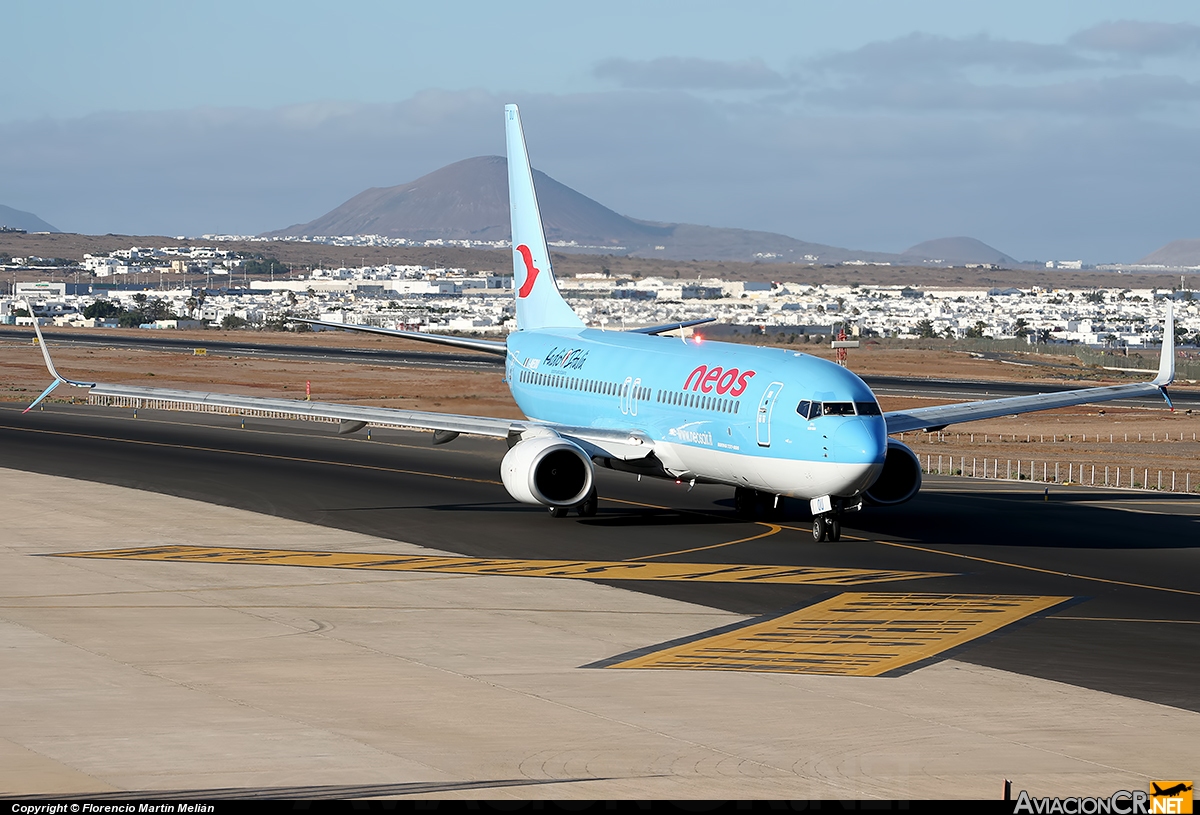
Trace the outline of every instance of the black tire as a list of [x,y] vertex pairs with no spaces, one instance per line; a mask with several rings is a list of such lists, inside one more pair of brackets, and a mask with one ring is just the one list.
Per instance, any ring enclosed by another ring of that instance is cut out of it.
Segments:
[[564,507],[551,507],[548,509],[549,515],[553,518],[562,518],[567,516],[568,509]]
[[577,508],[577,511],[580,517],[592,517],[596,515],[598,510],[598,497],[594,488]]
[[827,538],[829,531],[825,516],[819,515],[813,518],[812,536],[815,542],[821,542]]
[[840,540],[841,530],[841,523],[839,519],[835,518],[830,518],[827,523],[828,531],[828,541],[836,542]]

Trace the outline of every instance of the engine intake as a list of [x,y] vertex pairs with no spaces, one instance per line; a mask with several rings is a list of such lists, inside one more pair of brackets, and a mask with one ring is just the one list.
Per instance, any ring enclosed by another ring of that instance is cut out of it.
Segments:
[[889,438],[883,468],[875,482],[864,493],[864,497],[869,503],[879,506],[889,506],[901,504],[913,498],[919,491],[922,481],[921,467],[918,457],[905,444]]
[[521,440],[508,451],[500,465],[503,484],[512,497],[520,502],[555,507],[571,507],[583,502],[593,487],[593,465],[587,453],[577,445],[561,438],[548,436]]

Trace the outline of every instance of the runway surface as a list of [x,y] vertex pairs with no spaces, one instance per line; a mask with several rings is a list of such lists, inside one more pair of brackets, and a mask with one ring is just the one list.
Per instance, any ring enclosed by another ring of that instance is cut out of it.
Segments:
[[[1040,485],[930,477],[918,498],[900,507],[868,510],[847,518],[841,543],[813,543],[802,507],[785,504],[783,516],[752,524],[735,518],[729,489],[651,481],[599,472],[600,512],[595,518],[551,519],[544,510],[514,503],[497,482],[504,444],[466,438],[432,449],[428,435],[375,429],[371,439],[336,436],[335,426],[251,419],[242,430],[238,418],[145,411],[54,405],[22,416],[19,406],[0,406],[0,466],[132,487],[413,543],[475,559],[613,564],[715,564],[918,574],[851,589],[874,615],[901,595],[953,598],[960,595],[1031,598],[1045,609],[1016,616],[1008,626],[905,664],[908,672],[952,655],[955,659],[1200,712],[1200,689],[1194,681],[1200,624],[1200,500],[1143,492],[1052,487],[1047,501]],[[763,615],[793,629],[827,622],[831,603],[846,592],[827,582],[714,581],[703,579],[630,579],[597,570],[598,582],[747,615]],[[121,541],[90,541],[78,550],[120,549]],[[715,649],[687,652],[687,660],[706,660]],[[678,656],[680,643],[662,643],[661,654]],[[612,654],[629,662],[647,654]]]

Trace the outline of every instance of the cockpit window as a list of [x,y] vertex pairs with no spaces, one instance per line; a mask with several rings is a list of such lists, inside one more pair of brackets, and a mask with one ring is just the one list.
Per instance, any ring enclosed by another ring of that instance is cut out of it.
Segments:
[[816,403],[806,400],[799,403],[797,409],[797,413],[805,419],[811,419],[820,415],[820,403]]
[[854,403],[850,402],[823,402],[821,414],[827,416],[833,415],[840,416],[855,416]]
[[875,402],[818,402],[805,400],[798,404],[796,413],[809,420],[824,416],[852,416],[856,415],[867,416],[882,416],[880,406]]

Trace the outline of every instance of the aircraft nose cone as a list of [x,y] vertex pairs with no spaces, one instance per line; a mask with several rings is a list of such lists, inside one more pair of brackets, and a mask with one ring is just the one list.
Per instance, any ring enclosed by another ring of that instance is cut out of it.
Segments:
[[845,463],[877,464],[882,463],[886,454],[886,428],[881,420],[859,417],[845,420],[834,434],[830,441],[831,453],[834,460]]

